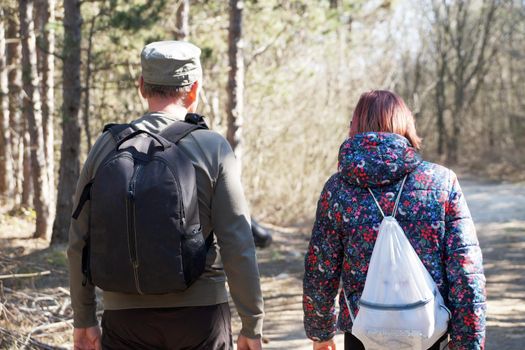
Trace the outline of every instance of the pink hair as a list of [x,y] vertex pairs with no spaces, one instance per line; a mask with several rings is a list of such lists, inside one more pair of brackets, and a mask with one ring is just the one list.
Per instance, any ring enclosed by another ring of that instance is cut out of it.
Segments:
[[398,134],[407,138],[414,148],[419,149],[421,145],[421,139],[416,133],[414,117],[406,105],[402,98],[389,91],[383,90],[373,90],[362,94],[354,111],[350,128],[350,136],[365,132],[386,132]]

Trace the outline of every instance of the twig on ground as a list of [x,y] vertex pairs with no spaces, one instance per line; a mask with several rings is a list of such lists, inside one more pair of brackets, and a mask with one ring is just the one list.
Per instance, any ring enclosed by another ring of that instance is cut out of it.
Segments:
[[38,272],[32,273],[26,273],[14,274],[0,275],[0,280],[9,279],[26,278],[33,277],[37,277],[51,274],[51,271],[47,270],[45,271]]

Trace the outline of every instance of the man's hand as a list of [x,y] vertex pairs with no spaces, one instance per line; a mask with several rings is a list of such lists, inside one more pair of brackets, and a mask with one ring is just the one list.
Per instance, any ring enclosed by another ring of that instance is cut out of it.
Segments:
[[74,345],[74,350],[102,350],[101,343],[101,331],[98,325],[93,327],[85,328],[75,328],[73,333]]
[[336,346],[334,341],[335,340],[331,339],[330,340],[322,342],[313,342],[313,350],[336,350]]
[[248,338],[242,335],[239,335],[237,342],[237,350],[261,350],[262,348],[262,341],[259,337],[259,339],[254,339]]

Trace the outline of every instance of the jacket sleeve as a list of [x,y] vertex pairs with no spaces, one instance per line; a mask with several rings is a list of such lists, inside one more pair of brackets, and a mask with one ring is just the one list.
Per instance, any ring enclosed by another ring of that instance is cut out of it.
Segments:
[[[74,316],[74,322],[73,324],[75,328],[85,328],[94,326],[98,324],[96,313],[97,302],[96,302],[95,287],[88,282],[84,287],[82,284],[84,278],[81,267],[82,261],[82,250],[85,244],[85,238],[88,232],[90,207],[87,203],[82,209],[77,219],[71,219],[69,231],[69,241],[67,250],[69,266],[69,276],[71,300]],[[93,177],[96,170],[103,159],[104,155],[109,153],[114,147],[114,141],[108,132],[99,137],[90,151],[82,169],[78,180],[76,190],[73,201],[73,209],[74,211],[79,202],[80,197],[85,186]]]
[[263,315],[264,317],[262,292],[260,286],[260,280],[248,209],[241,183],[239,163],[237,161],[231,148],[224,139],[220,147],[220,158],[219,173],[215,186],[211,206],[211,216],[212,224],[218,243],[223,264],[228,281],[230,293],[242,322],[241,334],[249,338],[260,338],[262,335]]
[[330,189],[333,180],[329,180],[322,191],[318,204],[316,216],[311,238],[305,258],[305,271],[303,285],[303,299],[304,325],[307,337],[315,341],[324,341],[334,337],[336,330],[335,298],[337,294],[340,280],[341,268],[344,253],[343,246],[337,231],[337,204],[332,204],[334,193]]
[[446,239],[445,258],[446,271],[449,287],[448,302],[452,315],[450,328],[451,334],[451,349],[483,349],[485,338],[485,323],[486,303],[485,280],[482,264],[482,256],[471,215],[455,174],[451,172],[451,188],[448,201],[445,210]]
[[[85,244],[85,237],[88,231],[88,222],[90,206],[87,203],[83,208],[78,219],[71,219],[69,231],[68,259],[69,265],[69,274],[71,301],[74,314],[74,322],[73,324],[75,328],[85,328],[94,326],[98,324],[96,316],[96,302],[94,286],[87,282],[85,286],[82,285],[83,277],[81,268],[82,254],[82,250]],[[90,181],[90,172],[91,164],[89,157],[82,169],[78,181],[73,203],[73,210],[76,208],[85,185]]]

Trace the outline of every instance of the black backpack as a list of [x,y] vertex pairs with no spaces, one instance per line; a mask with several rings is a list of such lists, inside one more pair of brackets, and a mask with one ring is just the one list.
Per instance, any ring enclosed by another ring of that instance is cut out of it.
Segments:
[[212,234],[205,241],[200,224],[195,171],[190,160],[176,144],[195,129],[208,129],[201,116],[188,114],[185,121],[176,121],[158,135],[138,129],[131,124],[110,124],[103,129],[110,132],[116,142],[115,148],[100,165],[94,177],[85,187],[73,216],[77,219],[85,203],[89,202],[90,207],[89,228],[85,238],[86,243],[82,253],[82,271],[84,275],[84,285],[88,281],[106,291],[139,294],[161,294],[182,291],[188,288],[204,271],[207,252],[212,238]]

